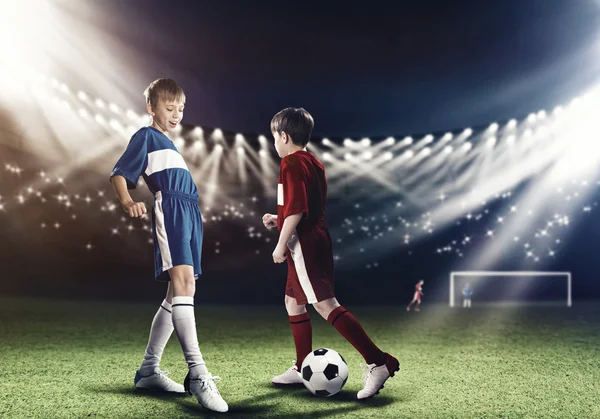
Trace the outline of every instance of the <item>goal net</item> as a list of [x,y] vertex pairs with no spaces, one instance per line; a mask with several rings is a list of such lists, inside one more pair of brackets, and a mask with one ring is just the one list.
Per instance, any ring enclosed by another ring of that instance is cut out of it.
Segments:
[[459,272],[451,272],[449,284],[450,290],[449,303],[450,307],[463,306],[464,294],[471,295],[472,304],[509,304],[556,303],[570,307],[572,303],[571,290],[571,272],[519,271],[461,271]]

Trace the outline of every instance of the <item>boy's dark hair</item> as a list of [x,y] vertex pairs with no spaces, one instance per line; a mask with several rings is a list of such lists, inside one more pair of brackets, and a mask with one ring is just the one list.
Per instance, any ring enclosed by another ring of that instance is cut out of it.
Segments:
[[168,101],[176,101],[180,100],[185,104],[185,95],[182,88],[172,79],[160,78],[151,83],[144,92],[144,95],[148,105],[149,103],[154,110],[157,107],[159,100]]
[[294,144],[303,147],[307,145],[310,140],[313,128],[314,128],[314,121],[311,115],[303,108],[293,108],[289,107],[280,111],[272,118],[271,125],[271,131],[272,133],[276,132],[280,134],[284,131],[291,139]]

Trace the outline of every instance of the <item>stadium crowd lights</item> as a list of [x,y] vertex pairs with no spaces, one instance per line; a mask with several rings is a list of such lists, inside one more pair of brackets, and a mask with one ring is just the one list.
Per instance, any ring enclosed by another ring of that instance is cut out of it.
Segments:
[[[449,132],[440,137],[436,142],[433,134],[427,134],[415,143],[412,137],[405,137],[397,142],[393,136],[374,143],[369,137],[357,141],[347,138],[343,141],[343,146],[336,146],[331,140],[324,138],[320,143],[332,149],[324,160],[334,165],[340,158],[354,164],[343,167],[341,173],[349,170],[355,173],[358,165],[375,160],[377,156],[383,154],[382,149],[386,146],[392,147],[386,154],[381,164],[390,169],[398,169],[409,160],[417,157],[419,162],[423,162],[430,158],[436,158],[439,153],[445,156],[460,152],[458,160],[442,160],[438,163],[452,163],[456,166],[461,164],[460,157],[471,159],[475,158],[470,152],[478,149],[473,146],[481,140],[490,148],[502,152],[506,145],[513,146],[524,140],[547,136],[552,133],[553,122],[565,114],[563,107],[557,107],[552,114],[551,122],[545,111],[538,111],[527,116],[526,120],[527,124],[519,130],[517,121],[513,118],[502,128],[498,122],[492,123],[471,141],[475,131],[471,128],[466,128],[456,136]],[[81,102],[96,108],[89,111],[81,107],[79,114],[82,118],[88,118],[91,113],[98,124],[104,127],[110,128],[126,137],[130,135],[134,125],[130,123],[140,117],[132,110],[123,111],[117,105],[99,98],[92,98],[80,90],[76,96]],[[69,95],[72,89],[52,78],[49,84],[63,95]],[[217,128],[211,131],[210,137],[227,145],[223,131]],[[267,138],[259,135],[258,139],[262,150],[267,150],[269,147]],[[191,128],[192,138],[196,135],[203,136],[205,130],[200,127]],[[259,151],[258,156],[263,159],[271,154],[267,151]],[[180,146],[186,142],[176,133],[176,143]],[[567,108],[569,112],[579,102],[575,99]],[[246,137],[240,133],[235,136],[235,143]],[[127,120],[119,121],[117,115],[125,116]],[[193,148],[203,149],[204,145],[200,143]],[[111,120],[105,117],[112,113]],[[494,136],[485,136],[494,132]],[[481,156],[484,151],[477,151]],[[543,122],[547,125],[536,125]],[[403,148],[403,152],[397,153]]]

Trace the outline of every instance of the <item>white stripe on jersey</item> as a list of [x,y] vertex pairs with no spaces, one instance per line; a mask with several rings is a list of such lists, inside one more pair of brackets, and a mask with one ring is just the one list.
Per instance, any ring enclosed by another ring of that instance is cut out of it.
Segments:
[[155,196],[155,219],[156,235],[162,262],[162,268],[163,272],[173,267],[173,264],[168,239],[164,218],[164,213],[162,207],[162,195],[160,191],[158,191]]
[[279,183],[278,185],[277,192],[277,202],[278,206],[283,206],[284,204],[283,188],[283,184]]
[[300,284],[309,304],[314,304],[318,302],[313,288],[308,275],[300,242],[295,230],[294,233],[288,242],[287,245],[291,253],[292,258]]
[[175,150],[169,149],[165,149],[148,153],[148,162],[145,174],[149,176],[157,172],[168,169],[179,168],[184,169],[189,171],[187,166],[181,154]]

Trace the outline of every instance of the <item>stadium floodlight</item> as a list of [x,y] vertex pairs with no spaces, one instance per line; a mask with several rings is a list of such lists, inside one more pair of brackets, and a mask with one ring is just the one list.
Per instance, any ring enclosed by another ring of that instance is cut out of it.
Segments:
[[485,278],[493,278],[522,277],[524,281],[531,277],[548,278],[563,278],[566,282],[561,286],[566,292],[566,306],[572,307],[572,276],[571,272],[535,271],[457,271],[450,273],[449,290],[449,307],[455,307],[456,286],[456,282],[462,278],[464,282],[478,280]]
[[215,139],[222,139],[223,137],[223,133],[221,129],[219,128],[215,128],[212,133],[211,136]]

